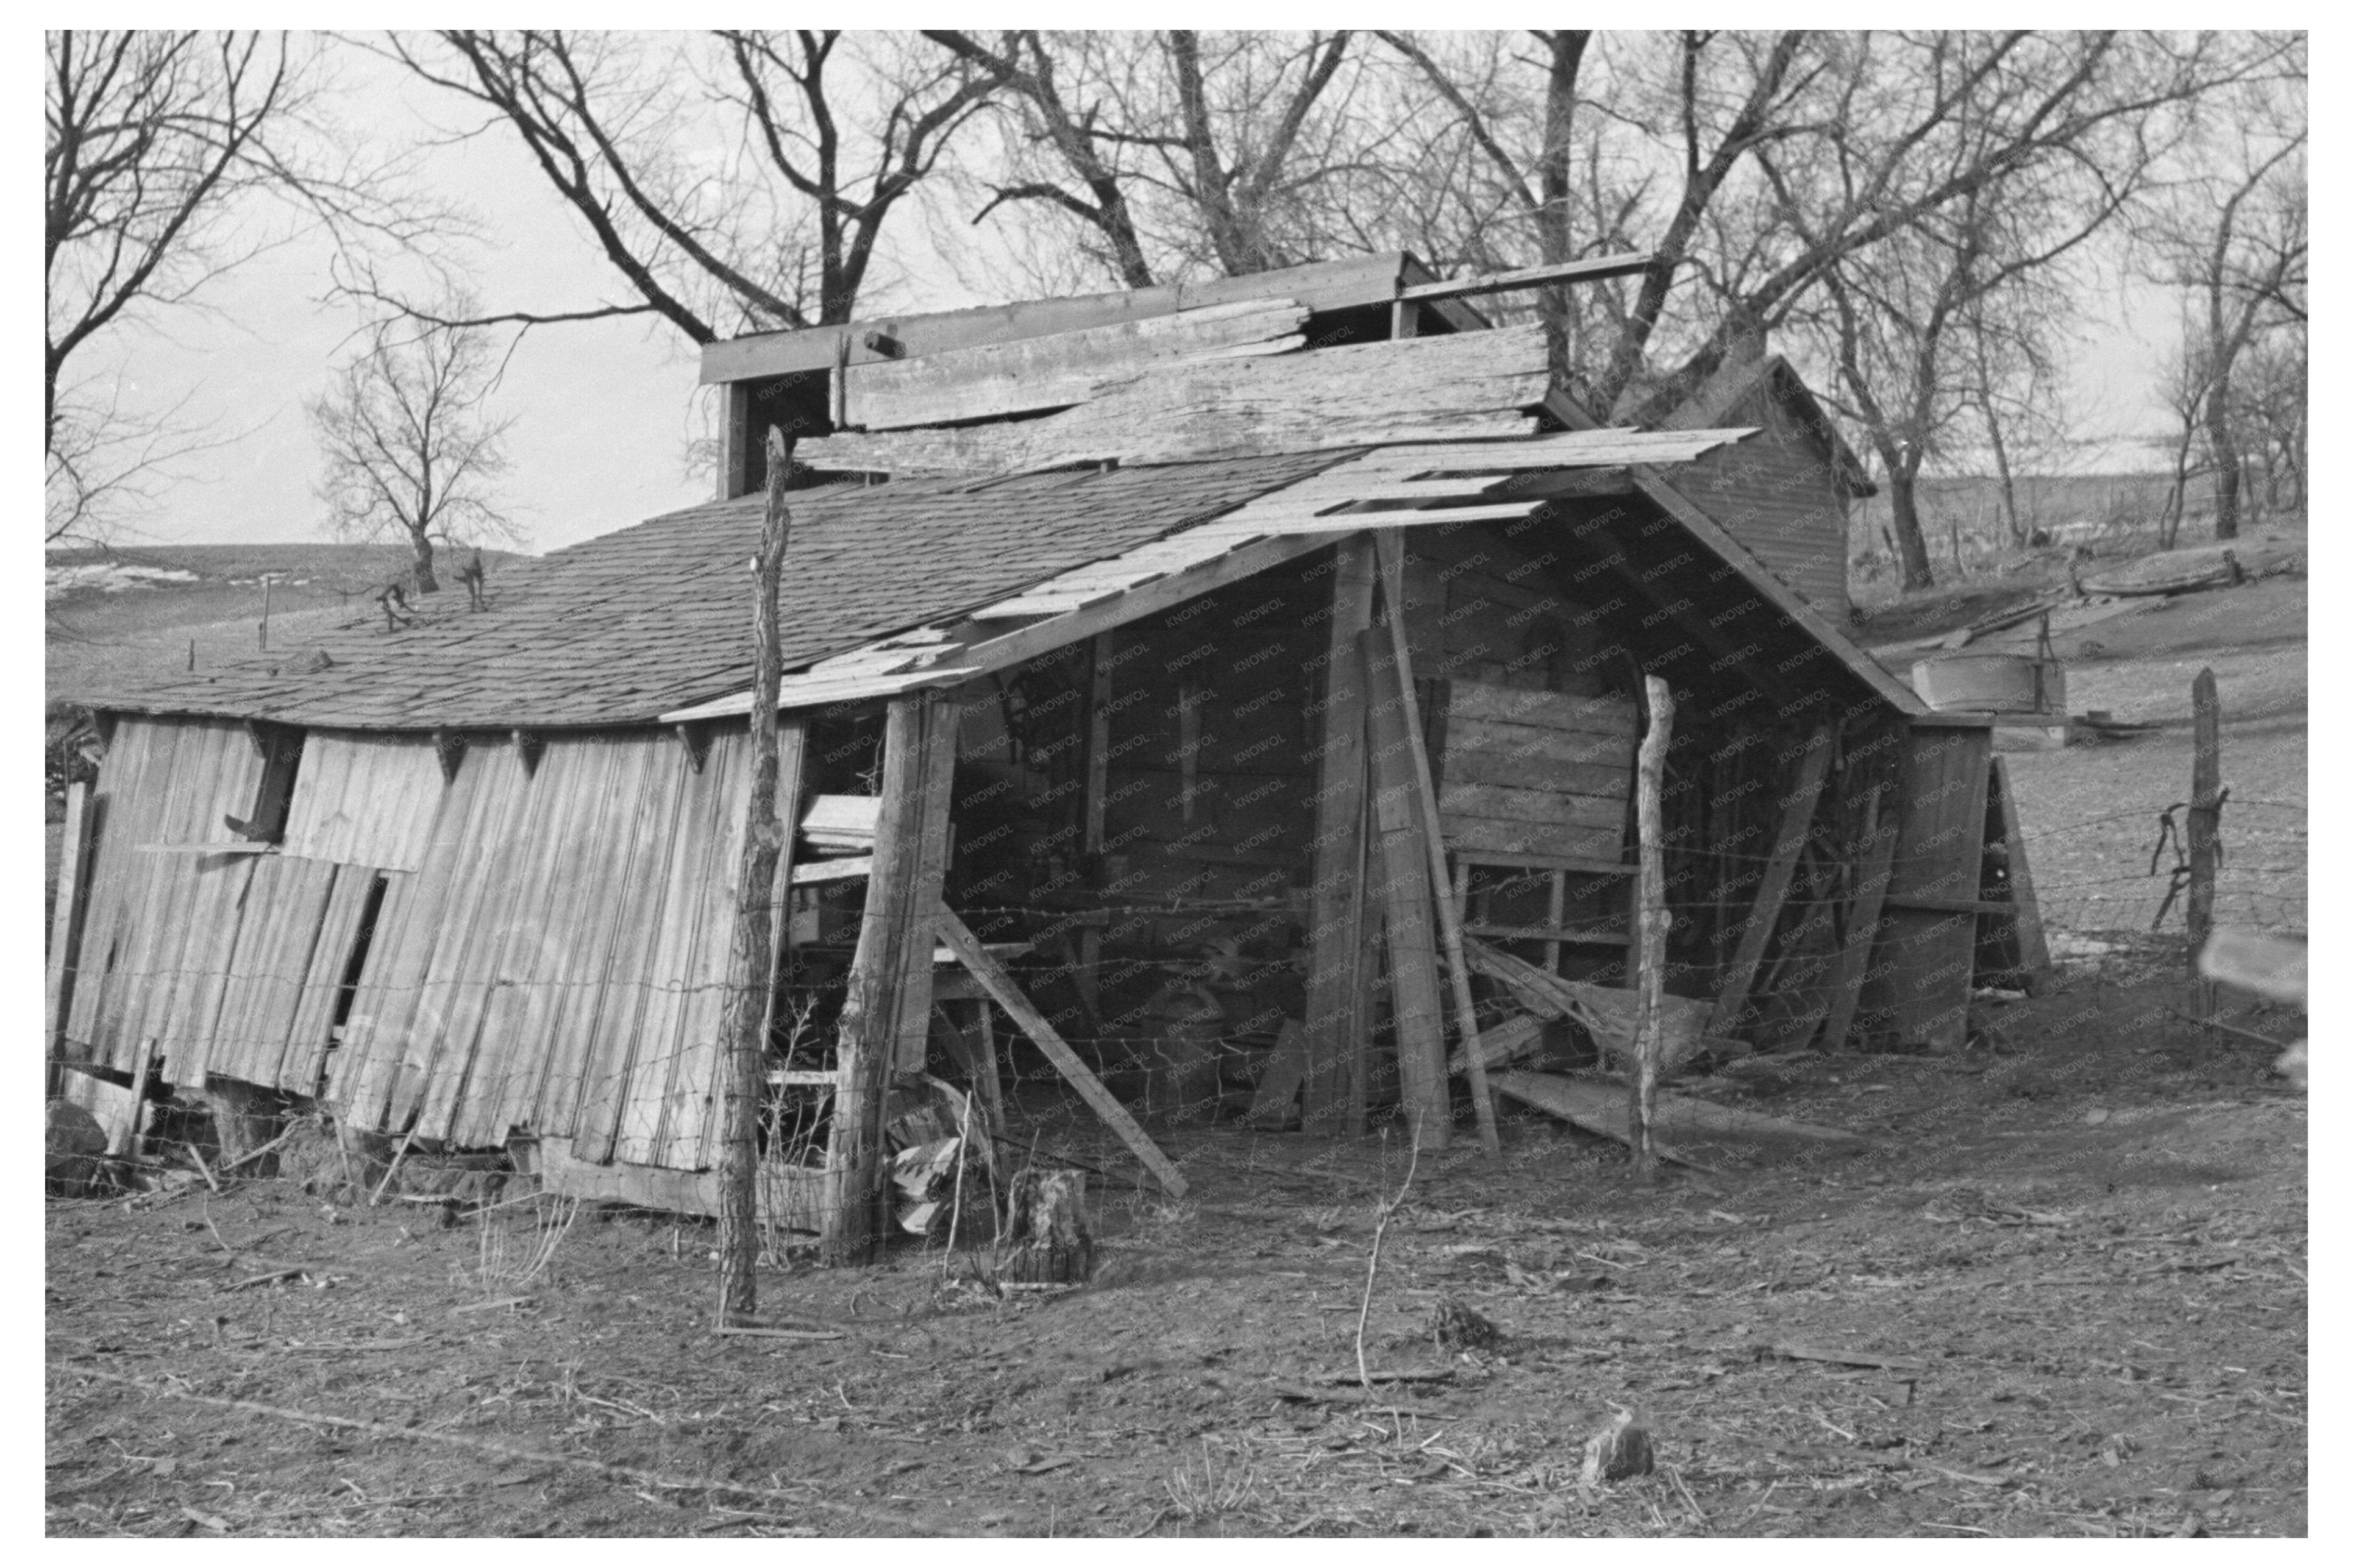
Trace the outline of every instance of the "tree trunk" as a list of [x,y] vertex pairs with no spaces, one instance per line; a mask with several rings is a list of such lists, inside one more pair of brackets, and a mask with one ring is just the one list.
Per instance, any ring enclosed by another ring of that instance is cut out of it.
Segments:
[[2215,512],[2212,537],[2217,541],[2235,540],[2239,531],[2239,500],[2242,479],[2240,457],[2230,424],[2228,371],[2219,367],[2207,395],[2206,417],[2208,443],[2215,474]]
[[771,432],[765,512],[755,571],[754,625],[754,681],[750,718],[752,777],[740,867],[722,1084],[720,1182],[721,1323],[742,1322],[756,1310],[758,1119],[770,989],[774,982],[773,911],[770,905],[783,839],[776,809],[778,784],[777,702],[779,687],[778,584],[790,535],[790,514],[785,500],[791,467],[788,444]]
[[2027,542],[2027,532],[2018,513],[2015,481],[1998,419],[1988,406],[1987,418],[1989,443],[1999,479],[2001,510],[2006,527],[2013,546],[2022,548]]
[[434,570],[434,548],[428,536],[421,531],[410,534],[413,556],[412,574],[415,590],[420,594],[438,592],[438,584]]
[[1931,563],[1917,509],[1916,473],[1904,463],[1888,464],[1888,489],[1894,533],[1903,567],[1903,587],[1909,592],[1934,586]]

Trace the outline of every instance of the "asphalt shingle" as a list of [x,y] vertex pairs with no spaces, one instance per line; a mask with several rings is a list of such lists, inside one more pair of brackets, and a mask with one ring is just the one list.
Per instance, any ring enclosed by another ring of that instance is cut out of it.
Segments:
[[[470,613],[464,595],[447,592],[425,600],[417,624],[392,633],[373,611],[305,648],[133,689],[71,693],[74,700],[108,710],[229,715],[331,728],[403,730],[627,725],[751,685],[749,562],[757,546],[763,500],[755,496],[686,509],[508,568],[491,583],[487,612]],[[1217,516],[1355,455],[1324,453],[966,480],[918,481],[797,492],[780,600],[781,643],[787,672],[896,632],[987,604],[1059,574]],[[323,651],[328,668],[305,668]]]

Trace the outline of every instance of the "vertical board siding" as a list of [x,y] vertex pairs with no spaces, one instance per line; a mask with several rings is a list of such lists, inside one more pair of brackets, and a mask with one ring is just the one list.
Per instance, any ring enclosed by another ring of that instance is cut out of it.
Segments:
[[479,1146],[501,1142],[516,1127],[573,1140],[579,1158],[697,1168],[702,1162],[727,948],[733,936],[731,878],[745,787],[746,738],[732,731],[716,736],[700,774],[668,731],[551,737],[531,774],[509,745],[475,745],[442,795],[414,875],[396,877],[362,975],[328,1097],[355,1125]]
[[311,731],[306,738],[283,842],[286,854],[349,864],[415,871],[423,860],[442,783],[433,745],[417,737]]
[[157,1037],[170,1082],[198,1082],[233,953],[252,858],[153,852],[146,846],[236,842],[222,817],[250,813],[260,775],[260,763],[241,725],[230,721],[154,720],[121,717],[93,794],[100,814],[90,868],[90,894],[65,1048],[75,1058],[127,1070],[142,1038]]
[[[708,868],[700,891],[702,935],[682,973],[686,983],[679,1067],[665,1097],[662,1140],[647,1163],[696,1170],[716,1164],[719,1077],[723,1066],[723,1037],[730,999],[727,986],[735,936],[743,841],[751,785],[751,742],[748,729],[717,736],[704,773],[717,778],[717,827],[710,836]],[[779,724],[778,812],[787,824],[796,819],[802,766],[804,731],[789,718]],[[787,910],[772,907],[772,942],[780,942]],[[790,838],[784,852],[776,896],[789,875]]]
[[[551,738],[533,774],[505,743],[475,744],[446,784],[427,738],[309,736],[283,852],[266,856],[154,853],[142,846],[232,841],[221,816],[249,813],[261,769],[242,726],[218,721],[121,719],[96,790],[90,901],[64,1050],[80,1059],[125,1068],[142,1037],[157,1038],[170,1082],[195,1086],[208,1074],[324,1097],[353,1126],[489,1145],[517,1127],[579,1140],[581,1157],[695,1169],[706,1163],[745,791],[748,738],[734,730],[715,736],[700,773],[666,730]],[[385,889],[339,1048],[331,1049],[334,1006],[378,876]]]
[[273,1088],[311,973],[314,950],[340,868],[330,862],[290,857],[268,857],[252,867],[244,919],[239,923],[219,1012],[206,1057],[208,1073]]

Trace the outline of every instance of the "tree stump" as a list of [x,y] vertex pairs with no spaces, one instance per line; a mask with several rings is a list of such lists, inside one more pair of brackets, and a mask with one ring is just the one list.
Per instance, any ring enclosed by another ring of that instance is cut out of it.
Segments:
[[1084,1172],[1025,1170],[1013,1176],[1008,1195],[1006,1226],[997,1273],[1001,1281],[1030,1283],[1084,1283],[1092,1273],[1093,1243],[1085,1206],[1085,1175]]

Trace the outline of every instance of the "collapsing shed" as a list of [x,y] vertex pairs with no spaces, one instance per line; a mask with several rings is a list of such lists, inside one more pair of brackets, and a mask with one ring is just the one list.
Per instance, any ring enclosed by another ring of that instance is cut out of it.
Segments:
[[[1356,1132],[1402,1102],[1426,1142],[1444,1144],[1454,1118],[1434,900],[1452,900],[1472,941],[1579,982],[1629,984],[1631,764],[1642,675],[1669,679],[1681,710],[1668,760],[1670,991],[1713,1002],[1712,1030],[1762,1044],[1958,1043],[1971,983],[2027,978],[2037,963],[2016,828],[1978,722],[1936,715],[1843,637],[1843,599],[1790,565],[1812,525],[1836,558],[1841,507],[1710,510],[1683,484],[1790,434],[1750,426],[1603,430],[1550,384],[1538,329],[1490,326],[1466,300],[1524,278],[1440,283],[1396,254],[1219,283],[814,330],[713,345],[704,372],[728,396],[721,499],[550,554],[494,583],[484,612],[438,602],[398,632],[363,624],[301,655],[90,698],[109,742],[96,786],[74,801],[69,879],[52,942],[48,1052],[59,1063],[118,1076],[146,1058],[176,1090],[314,1097],[355,1128],[474,1148],[513,1142],[559,1187],[706,1208],[747,784],[748,596],[768,431],[797,439],[782,611],[785,858],[765,900],[781,914],[772,974],[766,1197],[773,1215],[853,1258],[886,1226],[894,1127],[927,1082],[961,1086],[965,1138],[1039,1109],[1003,1089],[1007,1053],[1037,1051],[1169,1186],[1184,1177],[1136,1118],[1208,1113],[1226,1084],[1261,1119]],[[1412,742],[1427,755],[1444,885],[1435,886]]]

